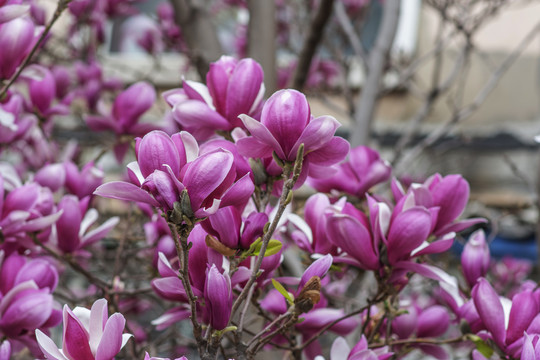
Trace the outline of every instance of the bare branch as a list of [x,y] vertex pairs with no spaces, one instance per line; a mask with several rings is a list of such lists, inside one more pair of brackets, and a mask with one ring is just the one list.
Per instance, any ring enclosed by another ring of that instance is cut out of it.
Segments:
[[467,106],[461,109],[457,109],[447,121],[423,140],[407,152],[400,162],[396,164],[394,168],[397,174],[401,173],[404,169],[408,168],[416,157],[421,154],[424,149],[432,145],[458,123],[471,116],[481,105],[487,98],[499,82],[502,77],[527,47],[536,37],[540,31],[540,21],[533,28],[499,66],[492,74],[482,89],[477,94],[474,100]]
[[331,17],[334,0],[322,0],[315,16],[312,21],[301,51],[299,57],[296,69],[293,78],[292,88],[300,90],[304,87],[314,55],[318,46],[322,39],[324,30],[329,19]]
[[387,0],[384,5],[384,10],[379,32],[373,49],[370,51],[368,59],[368,72],[361,96],[358,102],[353,116],[355,124],[351,136],[351,145],[356,146],[367,142],[372,125],[375,106],[379,95],[380,83],[384,73],[384,70],[395,35],[398,23],[400,10],[400,0]]
[[200,77],[202,81],[205,81],[210,62],[217,60],[223,52],[215,27],[209,15],[205,5],[199,0],[170,0],[175,12],[175,22],[181,27],[182,33],[190,51],[189,57],[195,65]]

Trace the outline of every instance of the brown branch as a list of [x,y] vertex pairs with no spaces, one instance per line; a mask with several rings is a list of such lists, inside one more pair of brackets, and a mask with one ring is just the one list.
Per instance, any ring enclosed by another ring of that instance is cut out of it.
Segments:
[[210,62],[215,61],[220,57],[223,52],[221,45],[217,36],[217,32],[205,5],[203,0],[169,0],[175,11],[175,22],[181,28],[183,36],[189,49],[189,57],[194,64],[202,81],[205,82],[207,73],[209,69]]
[[354,127],[351,136],[351,144],[355,146],[367,143],[373,122],[374,111],[380,89],[380,85],[397,28],[400,10],[400,0],[387,0],[384,4],[384,10],[381,23],[376,41],[374,47],[369,53],[367,66],[368,71],[361,95],[354,112]]
[[540,31],[540,21],[533,28],[491,75],[485,85],[477,94],[474,100],[467,106],[461,109],[457,109],[447,121],[437,129],[428,135],[425,139],[409,150],[398,164],[394,167],[397,174],[410,166],[412,161],[424,151],[424,149],[432,145],[444,135],[448,133],[453,126],[471,116],[483,103],[497,85],[502,77],[527,47],[536,37]]
[[331,16],[333,7],[334,0],[321,0],[318,10],[310,25],[308,32],[298,59],[297,67],[296,67],[293,78],[292,88],[299,90],[302,90],[307,80],[312,61],[318,46],[320,43],[327,23]]

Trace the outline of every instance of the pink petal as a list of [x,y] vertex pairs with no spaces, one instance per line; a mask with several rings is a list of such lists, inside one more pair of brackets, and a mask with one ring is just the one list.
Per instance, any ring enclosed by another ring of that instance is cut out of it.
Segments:
[[125,325],[125,319],[123,315],[119,313],[114,313],[108,320],[103,331],[103,335],[101,341],[98,346],[96,355],[95,360],[109,360],[113,358],[121,350],[122,344],[122,333],[124,329]]
[[89,345],[89,335],[87,330],[83,326],[80,321],[66,305],[64,307],[64,335],[63,352],[70,358],[80,360],[95,360]]
[[140,188],[133,184],[120,181],[114,181],[102,185],[97,188],[93,194],[100,196],[116,199],[130,201],[141,202],[149,204],[156,207],[160,206],[158,202],[150,195],[146,192]]
[[504,349],[505,337],[505,323],[503,307],[498,295],[488,282],[488,281],[481,277],[472,291],[472,296],[475,307],[482,321],[487,329],[492,335],[494,340],[500,347]]
[[506,343],[510,344],[522,337],[534,318],[539,313],[539,308],[534,296],[531,291],[526,290],[517,294],[513,297],[506,337]]
[[228,83],[226,103],[226,115],[228,120],[232,122],[237,120],[238,115],[243,114],[248,114],[257,97],[263,81],[263,71],[261,66],[253,59],[242,59],[236,66]]
[[334,215],[328,219],[327,225],[328,237],[335,245],[341,248],[348,254],[357,260],[362,264],[362,268],[369,270],[377,270],[379,267],[379,258],[377,249],[373,248],[371,235],[364,225],[363,225],[356,219],[347,215]]
[[308,154],[307,157],[309,161],[315,164],[323,166],[330,166],[335,164],[345,159],[348,153],[350,148],[350,144],[344,139],[339,137],[334,137],[322,147]]
[[297,154],[291,154],[292,150],[308,124],[311,116],[310,108],[306,98],[303,94],[295,90],[287,89],[289,90],[280,90],[275,93],[268,99],[263,107],[261,117],[261,122],[264,126],[280,144],[286,157],[282,159],[293,161]]
[[415,207],[401,213],[396,217],[391,225],[388,235],[388,259],[391,265],[403,258],[408,257],[412,251],[416,248],[428,237],[431,226],[431,214],[425,208]]
[[196,100],[186,100],[186,101],[176,104],[172,110],[174,119],[181,125],[189,130],[203,127],[210,128],[217,130],[228,130],[232,129],[231,124],[223,117],[220,114],[213,110],[204,103]]
[[53,360],[68,360],[59,350],[54,342],[47,336],[43,332],[36,328],[36,338],[39,346],[48,359]]
[[[288,160],[283,149],[280,144],[266,126],[260,122],[246,115],[240,115],[239,117],[242,121],[247,129],[255,139],[269,147],[277,153],[278,157],[284,160]],[[245,156],[253,156],[250,154],[246,154],[242,152],[242,145],[240,145],[240,141],[244,139],[240,139],[238,143],[239,148],[239,152]]]
[[[234,161],[233,155],[229,152],[224,150],[217,150],[217,151],[205,154],[201,156],[188,165],[188,168],[183,178],[183,183],[187,188],[193,210],[197,210],[202,206],[204,201],[227,179]],[[223,194],[219,194],[218,198]]]

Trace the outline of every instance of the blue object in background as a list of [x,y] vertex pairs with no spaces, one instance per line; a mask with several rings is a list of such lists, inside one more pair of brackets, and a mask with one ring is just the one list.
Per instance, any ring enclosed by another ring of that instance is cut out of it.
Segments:
[[[531,234],[530,236],[523,238],[508,238],[497,236],[489,243],[491,257],[499,259],[508,256],[521,259],[526,259],[536,263],[538,260],[538,252],[535,234]],[[464,245],[456,241],[455,241],[451,249],[458,255],[461,254]],[[489,234],[486,234],[486,238],[489,238]]]

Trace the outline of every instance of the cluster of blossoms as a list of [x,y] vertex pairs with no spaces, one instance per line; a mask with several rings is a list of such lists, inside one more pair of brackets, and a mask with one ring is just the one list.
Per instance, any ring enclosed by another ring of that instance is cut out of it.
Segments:
[[[134,358],[150,360],[169,355],[176,360],[228,358],[253,359],[267,347],[310,359],[399,359],[414,351],[442,359],[449,357],[447,344],[458,345],[475,359],[540,359],[540,289],[526,278],[527,266],[514,260],[492,261],[483,230],[472,232],[460,258],[461,274],[448,274],[433,255],[448,252],[459,232],[485,222],[477,218],[461,220],[469,198],[469,185],[461,175],[434,175],[421,182],[407,185],[391,176],[392,167],[374,150],[363,145],[352,149],[346,140],[335,135],[340,123],[331,116],[314,116],[304,93],[288,89],[265,95],[262,68],[256,61],[225,56],[210,65],[205,84],[185,80],[182,87],[162,93],[168,106],[162,123],[141,121],[155,110],[157,92],[149,82],[138,82],[124,89],[119,80],[106,78],[95,56],[98,45],[103,42],[107,17],[134,13],[132,0],[75,0],[63,3],[74,18],[69,38],[73,52],[85,60],[72,66],[25,64],[27,58],[38,46],[46,27],[44,11],[34,1],[0,0],[0,48],[10,50],[0,55],[0,341],[0,360],[27,356],[56,360]],[[81,124],[90,133],[112,132],[112,140],[97,157],[78,144],[53,142],[61,115],[71,114],[76,105],[84,109]],[[180,42],[183,34],[173,21],[173,11],[168,5],[160,6],[158,28],[147,26],[136,42],[153,55],[168,47],[159,41]],[[119,164],[130,158],[124,180],[105,182],[100,160],[110,150]],[[294,201],[301,185],[315,193],[303,201]],[[321,61],[315,65],[329,77],[336,72],[332,65]],[[105,207],[103,197],[125,201],[122,205]],[[346,1],[346,7],[358,10],[366,1]],[[82,47],[83,34],[95,40]],[[185,336],[188,327],[194,336]]]

